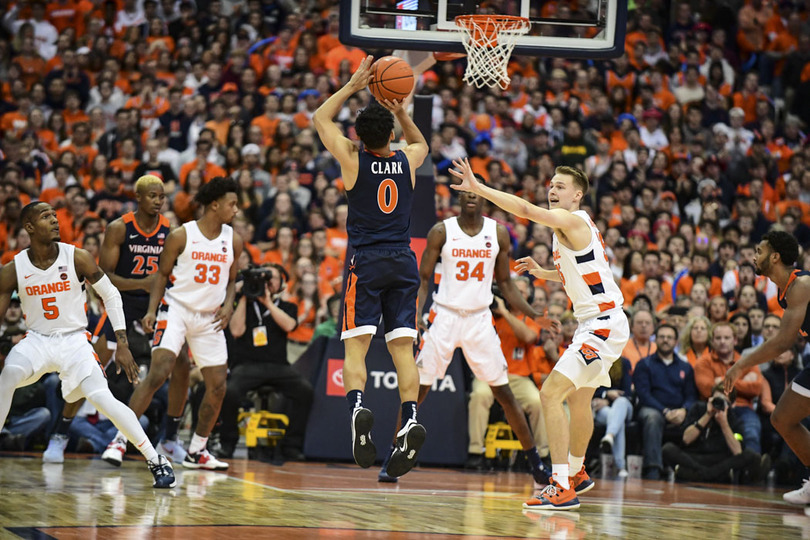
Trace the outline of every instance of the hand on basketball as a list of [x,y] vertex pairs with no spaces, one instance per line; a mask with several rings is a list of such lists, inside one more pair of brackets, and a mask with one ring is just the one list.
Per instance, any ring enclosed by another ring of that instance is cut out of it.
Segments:
[[371,68],[374,58],[374,57],[370,55],[365,57],[358,68],[351,77],[349,84],[355,92],[359,91],[367,87],[371,76]]
[[148,335],[152,334],[154,331],[154,327],[156,320],[156,315],[153,313],[148,313],[142,318],[141,323],[142,327],[145,333]]
[[519,274],[526,272],[535,277],[539,277],[539,271],[541,268],[539,264],[532,258],[527,256],[516,260],[516,264],[515,271]]
[[451,184],[450,187],[455,190],[473,192],[477,192],[481,185],[475,177],[468,159],[467,157],[462,160],[453,160],[454,168],[449,169],[450,174],[461,180],[461,184]]
[[381,100],[378,100],[379,103],[393,114],[395,115],[404,110],[405,100],[392,100],[385,99]]
[[216,312],[214,321],[215,329],[218,331],[224,330],[228,325],[230,319],[233,313],[233,307],[228,305],[224,305]]
[[139,367],[135,362],[132,354],[127,345],[118,343],[115,356],[116,369],[116,373],[120,373],[123,368],[129,382],[136,385],[139,381],[138,375]]

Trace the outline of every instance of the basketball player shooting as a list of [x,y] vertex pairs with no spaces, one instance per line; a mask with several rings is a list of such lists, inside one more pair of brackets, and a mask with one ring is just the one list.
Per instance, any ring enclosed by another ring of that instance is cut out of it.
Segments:
[[[357,117],[355,129],[362,144],[362,149],[344,136],[333,120],[347,99],[369,85],[373,56],[365,58],[348,83],[323,103],[312,118],[323,145],[339,161],[349,207],[347,227],[349,242],[356,251],[351,261],[344,296],[344,311],[341,338],[346,346],[343,376],[351,417],[353,456],[358,465],[366,469],[373,464],[377,453],[371,438],[373,414],[362,402],[367,376],[365,357],[382,314],[387,346],[397,370],[403,426],[397,433],[397,446],[389,461],[386,474],[397,478],[412,469],[426,435],[425,429],[416,420],[419,379],[413,353],[413,344],[416,337],[416,303],[419,278],[415,254],[410,249],[410,217],[417,169],[423,162],[429,151],[427,142],[399,101],[372,102]],[[395,119],[400,125],[407,144],[403,149],[392,152],[389,145],[394,138]]]
[[0,373],[0,426],[5,422],[15,389],[34,383],[44,374],[54,371],[59,372],[65,401],[71,403],[82,397],[86,398],[95,408],[110,419],[135,445],[145,457],[154,479],[153,488],[170,488],[176,485],[174,473],[166,458],[156,452],[132,411],[112,396],[103,369],[88,339],[84,284],[85,280],[90,282],[104,302],[117,339],[116,361],[119,371],[123,367],[130,382],[137,381],[138,368],[128,347],[125,318],[120,294],[87,251],[60,242],[59,223],[54,209],[48,203],[34,202],[21,209],[20,220],[31,238],[30,247],[17,254],[12,262],[0,269],[0,312],[5,313],[13,292],[17,289],[29,331],[25,338],[12,348]]
[[[629,324],[622,309],[623,295],[613,279],[601,234],[580,205],[589,188],[588,178],[582,171],[569,167],[557,167],[548,191],[549,209],[538,207],[516,196],[498,191],[482,184],[475,177],[467,158],[462,161],[453,161],[455,168],[449,171],[462,182],[452,185],[453,189],[470,192],[489,200],[510,213],[553,229],[553,258],[557,270],[545,270],[529,257],[519,260],[518,272],[526,271],[541,279],[560,281],[573,304],[574,312],[579,324],[570,344],[541,388],[541,401],[549,439],[549,446],[552,462],[552,476],[549,484],[541,493],[524,503],[524,508],[531,510],[571,510],[581,506],[577,495],[589,490],[595,485],[584,469],[584,456],[593,431],[591,400],[597,387],[610,385],[609,370],[613,362],[618,359],[629,337]],[[567,399],[571,418],[569,423],[562,404]]]

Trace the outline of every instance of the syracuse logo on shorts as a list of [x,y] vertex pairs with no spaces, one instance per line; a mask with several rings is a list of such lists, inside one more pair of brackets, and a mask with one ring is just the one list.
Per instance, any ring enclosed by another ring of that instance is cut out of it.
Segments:
[[328,359],[327,370],[326,393],[327,396],[337,396],[344,397],[346,393],[344,388],[343,379],[343,368],[344,360],[340,359]]

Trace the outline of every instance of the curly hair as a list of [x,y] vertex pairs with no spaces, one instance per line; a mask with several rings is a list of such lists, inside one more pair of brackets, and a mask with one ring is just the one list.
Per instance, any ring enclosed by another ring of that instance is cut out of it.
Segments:
[[227,177],[217,176],[201,186],[194,199],[201,205],[206,206],[221,198],[228,193],[238,193],[238,188],[237,183],[233,178]]
[[391,133],[394,128],[394,118],[392,113],[376,102],[373,102],[359,113],[356,119],[355,126],[355,130],[357,135],[366,147],[370,149],[379,149],[385,147],[389,141]]
[[799,258],[799,247],[798,242],[794,236],[784,231],[770,231],[763,235],[761,240],[767,242],[773,251],[779,254],[783,264],[787,266],[793,266]]

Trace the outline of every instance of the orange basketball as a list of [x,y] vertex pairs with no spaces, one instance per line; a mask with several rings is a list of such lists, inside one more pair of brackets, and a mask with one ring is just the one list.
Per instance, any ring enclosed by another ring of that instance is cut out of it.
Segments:
[[392,56],[387,56],[381,58],[374,63],[371,68],[372,75],[368,86],[371,93],[379,100],[404,100],[410,93],[414,86],[414,77],[412,69],[406,61],[400,58]]

